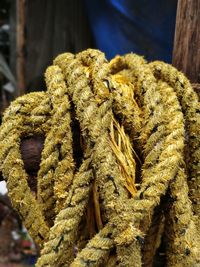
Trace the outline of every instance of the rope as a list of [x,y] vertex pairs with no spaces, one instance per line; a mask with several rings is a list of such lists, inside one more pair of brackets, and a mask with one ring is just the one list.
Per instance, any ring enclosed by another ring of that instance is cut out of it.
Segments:
[[[105,59],[104,54],[97,50],[88,49],[76,55],[66,53],[58,56],[45,73],[47,92],[31,93],[15,100],[5,112],[0,130],[0,168],[7,183],[9,195],[14,207],[20,214],[24,224],[32,237],[41,247],[41,254],[35,266],[72,266],[119,266],[152,267],[158,249],[164,239],[167,265],[175,267],[184,266],[200,267],[200,236],[197,229],[200,225],[200,188],[199,175],[200,139],[199,135],[200,125],[199,111],[200,107],[197,96],[186,77],[170,65],[160,62],[147,63],[142,57],[132,54],[117,56],[109,62]],[[20,151],[21,140],[26,136],[43,135],[45,140],[40,167],[37,177],[37,195],[33,195],[27,183],[27,177]],[[74,146],[79,145],[83,155],[79,165],[74,152]],[[80,131],[80,143],[74,138],[73,131]],[[74,121],[79,124],[77,129],[73,129]]]

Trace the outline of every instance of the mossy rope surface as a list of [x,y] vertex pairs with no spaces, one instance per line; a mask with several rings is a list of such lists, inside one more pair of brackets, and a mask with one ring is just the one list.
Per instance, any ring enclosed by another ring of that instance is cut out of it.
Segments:
[[[5,112],[0,130],[0,168],[7,183],[10,198],[14,207],[20,214],[23,222],[32,237],[41,246],[41,255],[35,266],[143,266],[152,266],[155,253],[161,241],[161,236],[165,237],[167,266],[200,266],[200,237],[198,231],[200,224],[200,168],[199,164],[200,152],[200,106],[197,96],[186,77],[170,65],[160,62],[147,63],[142,57],[134,54],[119,56],[108,62],[100,51],[90,49],[75,55],[67,53],[58,56],[47,70],[45,75],[47,87],[47,92],[30,93],[15,100]],[[35,135],[45,135],[45,140],[40,167],[37,178],[37,196],[33,195],[27,183],[27,178],[20,152],[21,138]],[[73,138],[71,124],[74,119],[79,120],[83,154],[81,166],[77,168],[76,161],[73,157]],[[166,211],[165,202],[170,203]]]

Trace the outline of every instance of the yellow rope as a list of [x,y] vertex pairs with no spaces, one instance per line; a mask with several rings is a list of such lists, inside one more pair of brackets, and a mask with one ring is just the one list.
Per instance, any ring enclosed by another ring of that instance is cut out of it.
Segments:
[[7,182],[9,193],[13,206],[21,215],[23,222],[30,234],[37,243],[41,245],[48,239],[49,229],[45,222],[40,206],[32,194],[27,182],[27,175],[24,169],[23,162],[20,151],[20,141],[23,137],[36,134],[46,134],[50,127],[50,108],[49,101],[45,93],[31,93],[22,97],[21,97],[14,101],[10,107],[6,111],[4,115],[3,124],[1,128],[0,138],[1,142],[0,156],[1,170]]
[[[8,185],[8,191],[14,207],[19,212],[26,227],[35,241],[41,246],[41,254],[35,266],[72,266],[123,266],[148,267],[153,266],[154,257],[163,237],[166,247],[167,266],[177,267],[182,266],[200,267],[200,236],[198,232],[200,217],[200,186],[199,177],[200,139],[199,135],[200,127],[200,105],[197,97],[186,77],[171,66],[161,62],[153,62],[149,64],[140,56],[133,54],[118,56],[109,62],[105,59],[104,54],[97,50],[88,49],[76,55],[66,53],[58,56],[54,61],[54,65],[49,67],[45,74],[47,92],[29,94],[15,100],[5,112],[0,132],[0,168]],[[20,152],[20,142],[25,136],[44,135],[45,140],[40,167],[37,178],[37,197],[32,194],[27,182],[27,178]],[[72,123],[74,119],[79,122],[83,158],[78,170],[73,151],[73,142],[76,146],[72,133]]]

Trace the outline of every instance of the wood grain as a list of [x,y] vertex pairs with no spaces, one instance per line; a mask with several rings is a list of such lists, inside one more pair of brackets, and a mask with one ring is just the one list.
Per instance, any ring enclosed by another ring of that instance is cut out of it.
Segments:
[[16,64],[17,86],[18,89],[16,93],[17,96],[23,95],[25,92],[25,60],[24,55],[25,41],[25,37],[24,33],[25,29],[25,0],[17,0],[16,3],[16,15],[17,13],[16,20],[16,51],[17,53]]
[[192,83],[200,83],[200,0],[179,0],[178,3],[177,10],[176,25],[174,42],[173,57],[173,65],[182,72],[189,78]]

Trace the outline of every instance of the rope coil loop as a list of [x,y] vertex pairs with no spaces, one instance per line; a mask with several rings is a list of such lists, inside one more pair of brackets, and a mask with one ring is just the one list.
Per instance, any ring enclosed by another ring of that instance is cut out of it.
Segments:
[[[25,226],[36,243],[41,246],[41,254],[36,264],[37,267],[48,266],[56,267],[63,266],[79,267],[94,266],[123,266],[148,267],[153,266],[155,254],[163,241],[165,242],[166,266],[180,267],[189,266],[196,267],[200,266],[200,236],[198,230],[200,219],[199,191],[200,123],[199,113],[200,107],[197,96],[186,77],[171,66],[162,62],[147,63],[142,57],[132,54],[116,57],[108,62],[103,53],[97,50],[89,49],[76,55],[65,53],[57,57],[44,74],[48,91],[28,94],[15,100],[5,112],[0,132],[0,168],[7,183],[9,194],[14,207],[20,214]],[[44,135],[45,139],[40,166],[37,177],[37,194],[33,195],[27,183],[27,178],[20,152],[20,142],[24,136]],[[75,146],[79,146],[82,156],[78,165],[74,152]],[[79,131],[78,140],[74,137],[74,132]],[[76,123],[77,129],[73,128]]]

